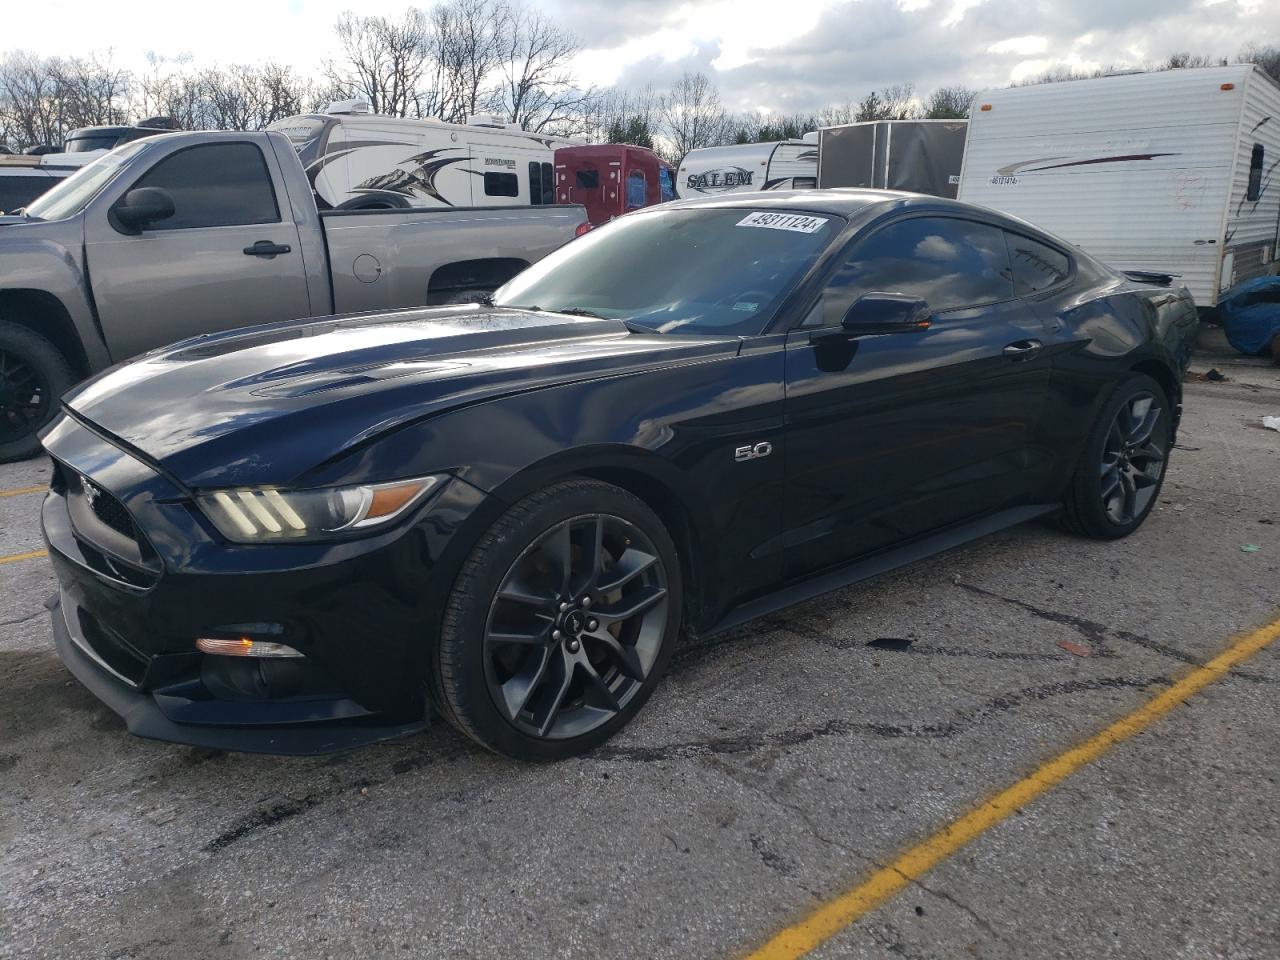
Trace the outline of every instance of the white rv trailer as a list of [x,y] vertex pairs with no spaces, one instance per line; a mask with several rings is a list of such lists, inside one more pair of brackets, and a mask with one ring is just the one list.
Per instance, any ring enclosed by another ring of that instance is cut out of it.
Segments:
[[1131,74],[988,91],[974,100],[958,198],[1017,215],[1077,245],[1115,268],[1175,274],[1203,309],[1217,305],[1220,294],[1241,280],[1276,272],[1280,224],[1280,87],[1252,64]]
[[798,140],[792,140],[702,148],[690,151],[680,163],[676,181],[676,194],[683,199],[728,193],[767,190],[812,188],[817,186],[818,135],[816,131]]
[[0,213],[13,212],[24,207],[59,182],[107,151],[99,149],[91,152],[53,153],[34,155],[24,154],[20,155],[6,154],[0,155]]
[[358,100],[331,104],[326,113],[289,117],[270,124],[266,129],[286,134],[297,149],[321,208],[350,209],[469,206],[528,206],[554,203],[553,154],[556,148],[578,144],[582,141],[529,132],[490,116],[475,115],[462,125],[427,119],[396,118],[368,113],[368,105]]

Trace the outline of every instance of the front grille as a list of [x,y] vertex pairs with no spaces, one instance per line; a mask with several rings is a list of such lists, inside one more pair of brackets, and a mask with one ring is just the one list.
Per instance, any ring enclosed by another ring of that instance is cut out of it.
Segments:
[[116,498],[104,490],[92,488],[86,483],[85,490],[90,500],[90,504],[93,514],[107,527],[132,540],[137,540],[137,532],[134,522],[123,504]]

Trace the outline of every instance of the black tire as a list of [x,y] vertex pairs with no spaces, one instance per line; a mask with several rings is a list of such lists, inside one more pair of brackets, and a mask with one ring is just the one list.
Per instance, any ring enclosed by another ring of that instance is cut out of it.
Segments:
[[0,320],[0,464],[26,459],[40,452],[41,447],[37,433],[57,415],[59,397],[74,384],[76,379],[66,359],[48,340],[22,325]]
[[1110,540],[1128,536],[1142,524],[1159,498],[1171,448],[1172,415],[1169,401],[1161,385],[1148,375],[1132,373],[1116,387],[1098,414],[1064,500],[1063,523],[1070,532],[1095,539]]
[[594,480],[572,479],[555,484],[516,503],[479,540],[463,566],[446,603],[431,679],[432,698],[439,712],[460,731],[490,750],[522,760],[550,761],[576,755],[601,744],[626,724],[647,700],[668,665],[680,626],[682,598],[679,564],[672,538],[657,515],[641,500],[622,489]]

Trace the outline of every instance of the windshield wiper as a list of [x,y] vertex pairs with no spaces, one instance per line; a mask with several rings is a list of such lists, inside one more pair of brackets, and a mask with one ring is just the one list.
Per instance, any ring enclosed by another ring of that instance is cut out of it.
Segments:
[[601,315],[592,311],[577,307],[568,307],[553,311],[565,315],[604,319]]

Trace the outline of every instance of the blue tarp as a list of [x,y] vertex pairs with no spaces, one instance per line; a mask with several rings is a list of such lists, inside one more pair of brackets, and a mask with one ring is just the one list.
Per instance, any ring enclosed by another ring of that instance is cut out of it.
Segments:
[[1258,277],[1244,282],[1232,288],[1219,302],[1218,309],[1228,341],[1238,350],[1249,355],[1269,352],[1273,338],[1280,334],[1280,276]]

